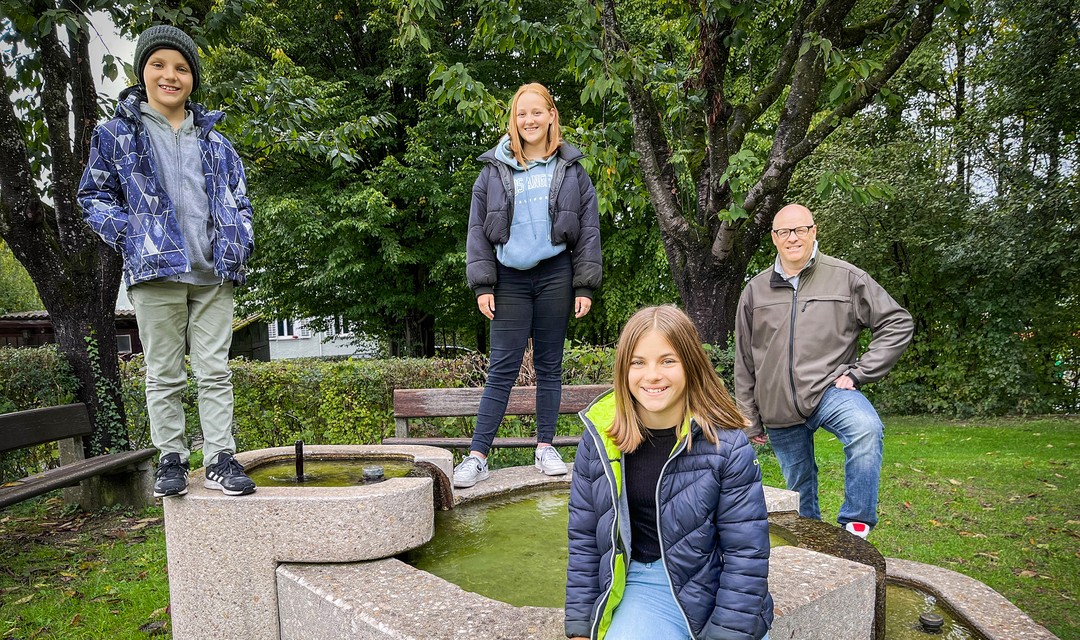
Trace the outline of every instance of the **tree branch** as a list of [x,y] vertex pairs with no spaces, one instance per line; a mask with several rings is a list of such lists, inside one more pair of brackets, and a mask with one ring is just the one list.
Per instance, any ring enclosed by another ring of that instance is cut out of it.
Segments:
[[746,104],[735,107],[727,133],[727,149],[740,148],[750,125],[758,119],[764,111],[774,103],[788,85],[788,81],[805,33],[805,23],[814,6],[813,0],[804,0],[791,28],[789,37],[782,49],[777,63],[777,67],[771,79],[758,93],[755,97]]
[[41,70],[44,82],[40,93],[40,97],[47,127],[48,143],[52,160],[51,167],[51,194],[57,211],[62,213],[63,203],[73,202],[76,185],[72,177],[77,165],[74,161],[71,140],[69,117],[71,110],[67,97],[70,81],[71,59],[63,49],[58,36],[59,25],[55,25],[52,29],[40,36]]
[[[45,211],[39,195],[29,159],[28,150],[25,143],[22,122],[17,116],[10,95],[3,95],[0,101],[0,157],[6,158],[0,165],[0,232],[6,239],[13,229],[40,224]],[[0,85],[7,86],[9,82],[5,66],[0,65]]]
[[702,171],[697,182],[698,194],[697,215],[698,223],[707,226],[711,238],[718,221],[717,214],[723,201],[724,185],[719,181],[726,169],[730,153],[726,135],[726,124],[731,115],[731,108],[725,93],[725,76],[730,57],[730,46],[724,43],[729,41],[735,26],[735,21],[729,18],[715,23],[707,19],[703,20],[700,28],[698,50],[701,60],[701,68],[696,85],[705,91],[706,169]]
[[884,29],[901,18],[911,5],[910,0],[895,0],[894,4],[889,7],[886,11],[871,19],[858,24],[843,28],[834,46],[848,48],[856,46],[864,42],[870,34]]
[[[633,138],[635,150],[640,154],[638,161],[665,239],[684,242],[690,233],[689,225],[683,217],[678,198],[678,188],[674,170],[670,162],[671,152],[662,129],[659,112],[651,96],[636,77],[630,76],[624,81],[634,129]],[[604,0],[601,16],[602,36],[602,48],[608,63],[620,56],[628,55],[629,47],[622,35],[617,22],[614,0]]]
[[77,32],[67,32],[73,54],[71,83],[72,101],[72,110],[74,117],[75,136],[74,143],[75,166],[80,168],[84,166],[89,154],[89,149],[93,130],[97,123],[97,95],[90,62],[89,45],[91,34],[89,23],[81,7],[72,0],[64,0],[61,6],[79,16],[80,27]]
[[868,78],[864,85],[865,91],[860,92],[836,108],[823,120],[798,144],[793,147],[789,155],[792,162],[797,162],[804,158],[820,145],[840,124],[870,103],[877,94],[899,69],[932,28],[937,4],[935,0],[927,0],[918,5],[918,13],[909,26],[908,32],[883,65],[882,69]]

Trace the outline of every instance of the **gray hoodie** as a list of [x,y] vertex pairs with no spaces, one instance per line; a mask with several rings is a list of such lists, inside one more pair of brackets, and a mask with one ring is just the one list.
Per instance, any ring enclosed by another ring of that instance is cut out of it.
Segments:
[[191,111],[187,111],[185,120],[176,131],[166,117],[144,102],[140,104],[141,118],[149,137],[158,175],[154,176],[162,186],[175,209],[183,236],[185,246],[175,248],[184,251],[191,268],[187,272],[162,278],[166,280],[199,285],[217,284],[221,279],[215,275],[213,261],[213,241],[215,232],[211,215],[205,177],[203,173],[198,136]]

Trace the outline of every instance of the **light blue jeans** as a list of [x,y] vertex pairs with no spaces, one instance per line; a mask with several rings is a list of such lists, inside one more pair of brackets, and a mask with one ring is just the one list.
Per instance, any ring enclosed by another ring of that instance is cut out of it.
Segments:
[[607,636],[607,640],[692,640],[685,618],[673,595],[662,561],[652,563],[630,562],[623,598],[614,612]]
[[767,429],[769,440],[780,464],[787,488],[800,494],[800,516],[821,520],[818,496],[817,467],[814,450],[814,433],[819,427],[836,436],[843,446],[845,457],[844,475],[845,495],[837,520],[841,526],[853,521],[875,526],[877,522],[878,491],[882,464],[884,427],[875,409],[860,391],[854,390],[843,390],[830,386],[823,396],[816,410],[804,424],[786,428]]
[[[661,560],[651,563],[631,561],[629,568],[623,597],[613,615],[606,640],[692,640],[686,620],[673,595]],[[767,633],[762,640],[768,640]]]

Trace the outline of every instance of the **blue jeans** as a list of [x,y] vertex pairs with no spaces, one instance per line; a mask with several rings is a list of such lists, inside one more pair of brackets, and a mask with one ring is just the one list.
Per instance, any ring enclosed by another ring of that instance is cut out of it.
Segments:
[[563,348],[570,316],[574,306],[571,255],[565,251],[525,271],[497,265],[497,282],[495,288],[495,313],[490,328],[490,354],[488,375],[480,404],[471,449],[487,455],[505,413],[510,392],[517,378],[529,338],[533,338],[533,360],[537,386],[536,401],[537,441],[551,444],[555,433],[561,399],[561,385]]
[[675,600],[662,561],[650,563],[631,561],[627,575],[623,598],[614,612],[607,636],[608,640],[692,640],[684,615]]
[[[613,614],[611,624],[606,636],[607,640],[693,640],[685,618],[673,594],[661,560],[650,563],[631,561],[627,575],[623,597]],[[768,633],[761,639],[768,640]]]
[[865,523],[871,527],[877,524],[877,503],[883,453],[884,427],[875,409],[860,391],[854,390],[843,390],[830,386],[824,394],[816,410],[804,424],[786,428],[767,428],[769,440],[778,459],[788,489],[800,493],[800,516],[821,520],[818,496],[817,467],[814,451],[814,433],[819,427],[836,436],[843,446],[845,457],[844,475],[845,497],[836,521],[842,526],[852,521]]

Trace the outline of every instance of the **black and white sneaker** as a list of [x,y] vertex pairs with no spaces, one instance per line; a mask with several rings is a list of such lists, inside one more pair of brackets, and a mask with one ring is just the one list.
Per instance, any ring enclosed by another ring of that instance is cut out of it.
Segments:
[[244,473],[244,468],[230,453],[224,452],[217,455],[217,462],[206,467],[204,487],[210,489],[222,491],[225,495],[234,496],[252,494],[256,489],[256,484]]
[[190,465],[186,462],[181,462],[179,453],[169,453],[162,457],[155,472],[155,479],[153,497],[177,496],[184,495],[188,492],[188,482],[187,473]]

